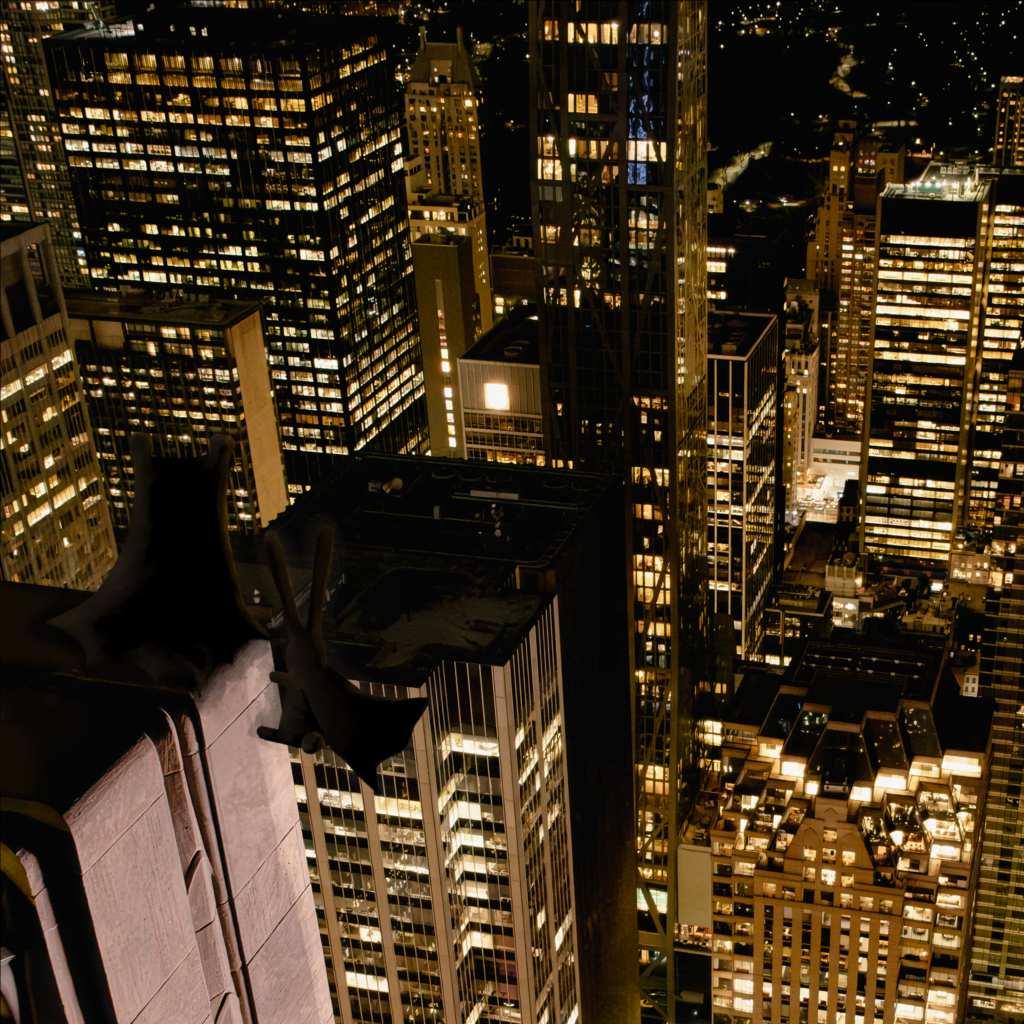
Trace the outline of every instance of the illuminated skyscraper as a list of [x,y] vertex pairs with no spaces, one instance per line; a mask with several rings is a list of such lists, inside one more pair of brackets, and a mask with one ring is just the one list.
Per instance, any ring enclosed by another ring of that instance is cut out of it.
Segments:
[[153,454],[159,457],[194,457],[204,453],[213,434],[224,433],[236,439],[227,500],[229,529],[253,530],[270,522],[288,503],[258,302],[191,302],[144,293],[68,292],[66,298],[71,339],[78,358],[116,528],[127,530],[134,493],[133,467],[128,441],[136,431],[149,435]]
[[478,321],[477,333],[488,330],[493,322],[479,127],[480,79],[458,28],[456,43],[427,42],[425,32],[406,87],[406,114],[409,144],[407,184],[412,241],[424,234],[452,233],[471,238]]
[[[425,30],[406,88],[406,121],[409,150],[406,182],[413,247],[426,401],[430,431],[430,450],[433,455],[458,455],[463,448],[462,427],[458,417],[460,385],[456,362],[492,324],[492,300],[480,147],[479,103],[480,80],[459,28],[454,43],[427,42]],[[448,239],[449,246],[434,244]]]
[[1020,224],[1024,206],[1024,179],[1014,172],[979,175],[977,168],[934,164],[912,185],[889,187],[881,197],[876,307],[870,415],[865,431],[868,449],[862,467],[862,550],[884,564],[941,569],[947,566],[952,535],[961,528],[991,528],[999,466],[999,437],[1003,423],[1010,361],[1022,335],[1019,305],[1024,294],[1024,276],[1019,271],[1024,245]]
[[772,315],[715,313],[709,322],[708,354],[708,563],[710,611],[727,614],[735,630],[735,654],[745,660],[760,660],[764,629],[764,609],[773,575],[775,544],[775,505],[780,467],[776,465],[779,397],[779,334],[777,318]]
[[546,404],[544,449],[549,466],[613,470],[625,479],[629,526],[621,572],[629,597],[630,679],[635,711],[637,879],[642,997],[674,1014],[678,831],[699,788],[693,710],[695,693],[706,685],[707,431],[706,248],[706,8],[701,2],[631,4],[542,0],[530,4],[531,147],[535,147],[532,189],[535,252],[540,272],[539,320],[541,376]]
[[876,236],[876,209],[878,193],[889,183],[903,181],[905,150],[871,137],[857,138],[855,122],[841,122],[830,151],[829,176],[822,206],[818,210],[814,238],[808,244],[807,277],[827,294],[822,356],[826,359],[825,426],[828,436],[859,438],[863,428],[867,384],[872,354]]
[[[488,1024],[622,1023],[639,1003],[629,960],[636,953],[629,695],[619,684],[627,637],[614,631],[626,609],[618,580],[589,571],[592,552],[614,544],[621,522],[621,484],[609,477],[489,463],[362,454],[333,462],[336,472],[298,500],[277,522],[296,580],[309,571],[310,557],[300,538],[325,519],[340,525],[346,544],[327,580],[333,597],[324,614],[328,659],[365,691],[386,696],[424,695],[430,702],[406,749],[381,765],[375,794],[330,748],[312,754],[292,749],[293,773],[337,1019],[342,1024],[473,1022]],[[244,552],[251,538],[234,535],[241,592],[269,622],[280,605],[268,569]],[[404,484],[384,492],[380,482],[397,476]],[[593,633],[610,638],[599,645],[580,641]]]
[[104,488],[75,354],[69,341],[68,320],[49,225],[30,226],[2,240],[0,269],[0,378],[2,382],[2,455],[0,461],[3,517],[0,571],[4,580],[89,590],[98,588],[114,564],[117,555]]
[[873,1021],[894,1024],[917,1020],[951,1023],[963,1019],[983,814],[990,763],[991,703],[961,696],[943,654],[913,646],[857,646],[811,640],[783,677],[749,674],[721,725],[733,739],[723,766],[719,811],[711,829],[712,907],[712,1009],[716,1024]]
[[169,5],[147,15],[142,25],[123,18],[100,29],[64,33],[47,44],[54,92],[82,223],[82,244],[93,286],[103,288],[139,281],[201,293],[212,291],[239,299],[265,298],[268,345],[284,448],[339,454],[372,443],[391,451],[418,450],[426,442],[397,97],[375,22],[354,16],[336,18],[273,10],[175,9]]
[[1024,76],[1008,76],[1001,79],[998,92],[996,129],[993,153],[993,163],[1000,167],[1024,167]]
[[1024,759],[1021,755],[1021,734],[1024,721],[1024,411],[1021,407],[1020,381],[1024,376],[1024,351],[1019,349],[1014,360],[1018,389],[1010,401],[1001,444],[1000,470],[991,543],[992,566],[991,583],[986,596],[986,618],[981,653],[979,695],[995,699],[992,753],[992,777],[986,807],[973,946],[968,1021],[1018,1022],[1024,1012],[1024,936],[1019,923],[1024,915],[1024,808],[1021,803],[1024,784]]
[[0,190],[0,223],[6,225],[13,221],[47,223],[51,225],[54,251],[63,285],[80,288],[88,283],[87,271],[78,254],[80,244],[79,226],[55,104],[43,51],[43,41],[53,35],[90,22],[98,27],[102,19],[114,17],[114,2],[103,0],[88,5],[70,0],[5,4],[0,15],[0,45],[3,51],[2,113],[0,117],[0,170],[3,186]]

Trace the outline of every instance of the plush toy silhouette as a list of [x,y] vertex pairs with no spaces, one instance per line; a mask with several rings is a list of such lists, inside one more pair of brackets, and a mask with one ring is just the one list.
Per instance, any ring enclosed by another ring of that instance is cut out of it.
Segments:
[[51,624],[72,635],[82,647],[88,667],[125,660],[143,669],[155,682],[199,692],[216,665],[234,662],[235,652],[248,641],[268,636],[250,615],[242,601],[228,541],[226,492],[234,447],[231,437],[215,435],[207,454],[197,458],[153,458],[148,437],[137,433],[129,440],[134,472],[134,499],[127,538],[113,569],[98,591],[74,609],[51,620]]
[[[233,663],[237,650],[253,639],[269,639],[242,602],[228,538],[226,493],[235,442],[224,434],[213,437],[208,454],[197,458],[153,458],[148,437],[136,434],[131,439],[135,494],[127,540],[111,573],[96,593],[49,623],[76,638],[89,667],[127,662],[144,671],[154,682],[193,693],[200,692],[217,665]],[[278,728],[260,728],[259,736],[314,752],[326,743],[375,790],[379,763],[404,749],[428,699],[395,700],[368,695],[327,665],[321,626],[333,540],[329,526],[318,534],[307,626],[303,629],[298,615],[280,540],[271,532],[266,540],[272,573],[283,602],[288,635],[284,656],[287,671],[270,674],[281,689],[282,712]]]

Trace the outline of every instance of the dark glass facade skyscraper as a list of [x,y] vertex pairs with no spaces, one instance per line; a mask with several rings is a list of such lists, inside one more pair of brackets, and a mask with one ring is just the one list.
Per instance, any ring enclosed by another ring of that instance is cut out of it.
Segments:
[[693,712],[695,692],[705,686],[707,401],[706,394],[706,7],[700,2],[583,2],[535,2],[530,5],[531,136],[534,249],[541,278],[539,313],[542,385],[547,403],[544,446],[549,465],[615,471],[626,480],[627,535],[622,563],[604,562],[597,571],[621,570],[629,596],[630,680],[634,698],[639,937],[643,998],[674,1015],[675,957],[678,835],[697,782]]
[[137,282],[197,293],[215,291],[237,299],[265,298],[269,358],[285,448],[340,454],[371,443],[391,451],[417,451],[426,441],[397,97],[376,22],[355,16],[335,18],[272,10],[234,11],[204,8],[174,9],[167,5],[137,24],[127,19],[54,37],[47,46],[54,92],[81,222],[82,246],[94,288]]
[[1024,379],[1024,351],[1018,350],[1014,361],[1005,427],[1002,435],[1000,469],[991,542],[992,570],[985,603],[986,619],[981,651],[979,687],[981,696],[994,698],[991,781],[987,797],[973,946],[967,1021],[1005,1022],[1019,1020],[1024,1011],[1024,943],[1020,923],[1024,915],[1024,813],[1021,803],[1024,769],[1021,736],[1024,725],[1024,413],[1021,409],[1021,383]]

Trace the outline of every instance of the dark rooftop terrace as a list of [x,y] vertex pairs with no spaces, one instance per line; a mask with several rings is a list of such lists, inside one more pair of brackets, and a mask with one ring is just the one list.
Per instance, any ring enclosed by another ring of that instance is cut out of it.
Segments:
[[[514,566],[542,567],[550,563],[575,528],[615,482],[610,477],[579,472],[475,463],[462,460],[366,454],[332,458],[330,473],[275,520],[273,525],[295,532],[315,521],[331,522],[337,529],[337,543],[392,550],[412,551],[462,557]],[[402,483],[386,492],[383,485],[398,478]]]
[[708,314],[708,355],[717,357],[746,359],[775,319],[773,314],[717,312]]
[[512,308],[508,315],[480,337],[476,343],[461,359],[468,361],[495,362],[525,364],[539,364],[539,330],[536,305],[528,304]]
[[259,310],[260,301],[210,300],[210,296],[188,297],[177,295],[166,296],[153,292],[109,292],[72,290],[63,292],[69,318],[114,321],[142,321],[172,325],[199,326],[223,330],[232,327]]

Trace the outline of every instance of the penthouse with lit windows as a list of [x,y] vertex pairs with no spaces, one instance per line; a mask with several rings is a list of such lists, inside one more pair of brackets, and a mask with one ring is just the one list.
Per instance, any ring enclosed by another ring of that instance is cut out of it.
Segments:
[[714,1024],[744,1024],[813,1020],[847,1024],[922,1020],[946,1024],[962,1019],[970,968],[969,952],[988,766],[992,703],[962,696],[940,653],[909,648],[841,645],[812,641],[783,677],[750,674],[723,719],[717,820],[710,829],[712,876],[712,999]]
[[144,282],[197,293],[226,292],[235,299],[265,299],[268,352],[285,447],[331,454],[354,450],[373,440],[387,451],[418,450],[426,444],[399,118],[394,82],[375,22],[364,18],[261,9],[247,11],[159,5],[140,22],[121,19],[55,36],[47,42],[47,57],[81,225],[81,246],[93,287],[116,290],[126,283]]

